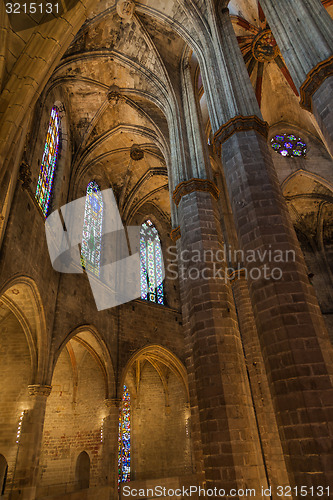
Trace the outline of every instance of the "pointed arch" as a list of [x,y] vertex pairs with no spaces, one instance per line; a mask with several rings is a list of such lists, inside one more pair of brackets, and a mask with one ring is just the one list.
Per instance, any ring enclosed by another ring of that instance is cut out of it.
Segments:
[[22,327],[26,337],[29,348],[31,359],[31,377],[30,384],[44,383],[46,374],[49,350],[49,343],[46,328],[46,324],[44,308],[38,288],[34,280],[27,276],[16,276],[4,284],[0,292],[0,299],[11,311],[15,315]]
[[291,174],[282,182],[281,187],[283,193],[285,194],[289,184],[294,180],[301,176],[307,177],[308,178],[315,182],[319,183],[332,192],[333,192],[333,186],[331,182],[319,175],[302,169],[300,169]]
[[53,363],[49,374],[48,375],[48,382],[51,384],[53,373],[60,355],[63,350],[67,345],[69,341],[73,340],[83,346],[89,353],[92,356],[99,367],[102,373],[105,384],[105,399],[112,397],[115,393],[115,378],[112,360],[106,344],[99,332],[93,325],[81,325],[70,332],[59,346],[54,354]]
[[[153,344],[142,348],[132,355],[132,356],[128,361],[123,371],[120,381],[120,387],[124,387],[126,378],[130,370],[134,366],[136,366],[136,371],[140,370],[140,363],[148,362],[155,368],[157,362],[161,366],[163,365],[172,371],[183,384],[187,402],[190,402],[189,392],[187,372],[185,367],[175,354],[167,348],[157,344]],[[138,392],[138,386],[135,390]],[[139,379],[137,384],[139,384]]]

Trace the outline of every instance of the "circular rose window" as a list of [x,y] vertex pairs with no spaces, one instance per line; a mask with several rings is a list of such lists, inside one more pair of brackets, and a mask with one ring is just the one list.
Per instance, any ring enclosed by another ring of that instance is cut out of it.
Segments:
[[278,134],[271,139],[271,145],[274,150],[281,155],[285,157],[305,157],[307,149],[306,143],[302,139],[298,138],[294,135]]

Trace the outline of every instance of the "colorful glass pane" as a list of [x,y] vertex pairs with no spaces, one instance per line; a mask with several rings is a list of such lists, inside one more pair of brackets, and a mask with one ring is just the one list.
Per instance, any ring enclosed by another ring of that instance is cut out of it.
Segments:
[[131,434],[130,406],[130,395],[125,384],[123,388],[123,393],[122,404],[119,419],[118,449],[118,484],[122,482],[126,482],[130,481],[130,450],[131,444],[130,440]]
[[101,253],[102,235],[103,213],[103,201],[101,192],[99,186],[95,181],[91,181],[87,186],[84,217],[81,256],[82,267],[99,277],[100,271],[100,263]]
[[58,153],[59,143],[60,117],[57,107],[52,107],[51,115],[45,143],[40,172],[35,195],[38,203],[45,217],[47,216],[50,202],[55,171]]
[[281,135],[277,135],[271,139],[271,147],[278,153],[285,157],[306,157],[307,148],[306,144],[301,139],[296,137],[295,135],[290,135],[285,134]]
[[163,266],[161,245],[159,236],[157,230],[151,221],[149,220],[142,224],[140,234],[140,264],[141,286],[141,299],[163,305],[164,303],[164,287],[162,281],[162,272]]

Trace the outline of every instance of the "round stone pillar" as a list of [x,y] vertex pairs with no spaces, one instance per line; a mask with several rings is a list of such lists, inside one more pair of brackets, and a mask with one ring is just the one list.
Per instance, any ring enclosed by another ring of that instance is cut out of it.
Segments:
[[313,113],[321,129],[332,154],[333,152],[333,21],[320,0],[278,0],[261,0],[261,4],[293,80],[301,95],[301,106]]
[[226,263],[223,257],[223,239],[220,227],[219,216],[216,200],[219,194],[215,185],[210,181],[202,179],[190,179],[179,184],[174,191],[173,199],[178,208],[179,228],[173,233],[177,243],[179,274],[183,320],[187,343],[190,354],[190,374],[195,390],[197,399],[193,403],[198,406],[202,455],[198,461],[203,460],[207,489],[254,488],[258,491],[262,485],[267,485],[245,365],[243,352],[231,288],[226,275]]
[[[332,484],[331,449],[333,442],[333,388],[332,384],[333,366],[333,352],[316,297],[308,279],[304,260],[277,177],[267,143],[268,125],[264,123],[255,105],[243,116],[241,106],[232,114],[221,116],[220,128],[215,129],[214,146],[221,157],[239,241],[247,274],[250,295],[278,425],[291,485],[326,486]],[[234,96],[233,103],[242,103],[240,92],[249,93],[248,77],[228,12],[225,8],[221,13],[220,44],[215,49],[222,51],[221,60],[229,61],[221,72],[223,83]],[[248,80],[244,87],[240,78],[236,86],[229,77],[230,66],[238,67],[238,73]],[[214,92],[219,93],[206,83],[205,87],[210,92],[209,99],[214,102]],[[233,53],[229,48],[232,44],[235,49]]]
[[29,409],[25,410],[22,420],[22,425],[18,434],[17,447],[18,445],[17,457],[13,482],[9,498],[11,500],[19,499],[32,500],[36,498],[36,488],[38,473],[39,460],[42,442],[44,421],[47,399],[51,392],[51,386],[45,385],[28,385],[30,399],[29,404]]

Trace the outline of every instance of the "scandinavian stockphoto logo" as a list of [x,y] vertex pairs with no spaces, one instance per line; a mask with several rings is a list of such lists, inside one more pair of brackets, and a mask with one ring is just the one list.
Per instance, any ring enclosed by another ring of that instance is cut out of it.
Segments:
[[[117,204],[112,189],[101,191],[103,202],[104,221],[101,232],[101,244],[99,250],[100,258],[98,266],[98,272],[91,272],[86,268],[90,285],[98,310],[105,310],[141,297],[140,274],[140,234],[141,226],[123,226]],[[87,195],[61,207],[60,211],[55,211],[47,217],[45,225],[47,244],[52,265],[55,270],[62,273],[83,274],[81,249]],[[162,258],[162,272],[160,278],[156,277],[156,288],[164,281],[165,273]]]

